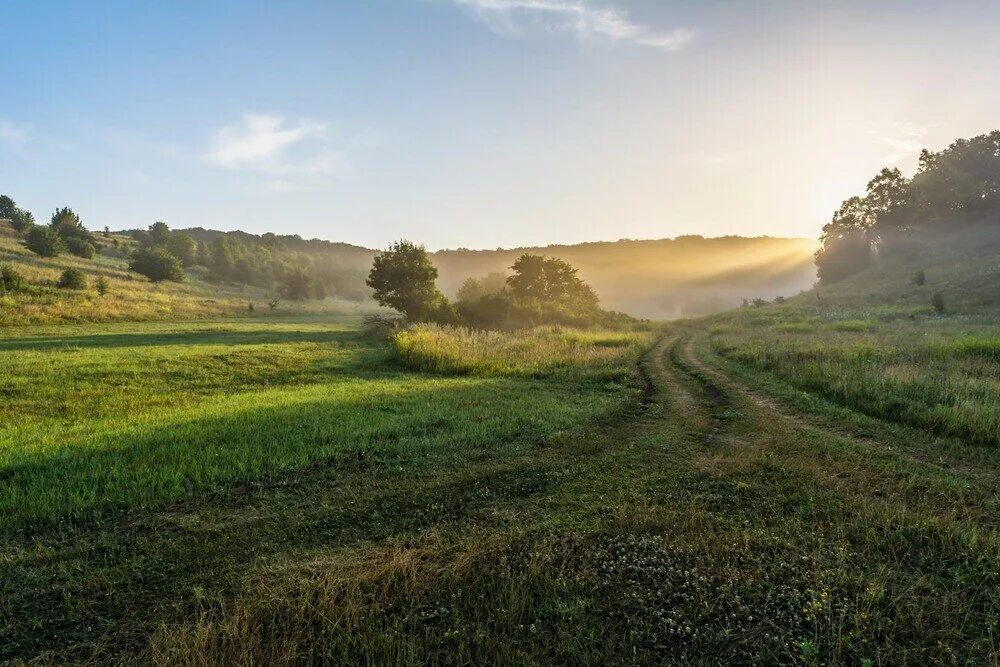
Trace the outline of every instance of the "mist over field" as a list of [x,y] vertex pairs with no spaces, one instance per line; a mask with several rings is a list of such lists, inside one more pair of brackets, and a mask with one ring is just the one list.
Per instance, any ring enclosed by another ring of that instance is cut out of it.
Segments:
[[430,255],[440,272],[440,283],[445,293],[454,293],[468,276],[481,277],[491,272],[509,273],[509,266],[523,253],[544,254],[567,261],[579,270],[579,275],[595,289],[605,307],[643,318],[663,319],[710,314],[740,305],[744,299],[765,298],[794,294],[812,287],[816,278],[813,255],[819,244],[814,240],[796,239],[727,237],[708,239],[694,235],[675,239],[598,242],[567,246],[478,251],[445,249]]
[[1000,4],[992,0],[753,0],[446,0],[134,2],[3,0],[0,20],[0,666],[623,665],[1000,666]]

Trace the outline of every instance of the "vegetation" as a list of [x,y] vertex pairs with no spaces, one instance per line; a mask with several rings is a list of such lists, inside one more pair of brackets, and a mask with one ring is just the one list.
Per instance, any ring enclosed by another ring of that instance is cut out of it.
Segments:
[[34,225],[34,218],[30,211],[25,210],[18,207],[12,198],[7,195],[0,195],[0,219],[4,219],[8,220],[11,227],[18,232],[25,232]]
[[24,290],[26,283],[22,274],[12,267],[8,265],[2,265],[0,268],[0,293],[17,292]]
[[869,314],[867,328],[834,326],[863,316],[806,309],[798,299],[672,327],[636,371],[635,360],[649,339],[638,333],[541,329],[500,334],[420,325],[386,343],[361,335],[354,325],[319,320],[87,326],[21,330],[0,345],[0,365],[11,386],[4,410],[2,513],[0,659],[16,660],[274,664],[322,661],[649,662],[982,663],[997,651],[992,625],[1000,610],[995,514],[1000,486],[1000,450],[888,413],[878,420],[824,389],[801,389],[794,376],[760,361],[775,350],[792,364],[809,327],[839,354],[862,336],[904,342],[911,326],[931,327],[922,362],[997,359],[982,338],[943,348],[958,320],[884,312]]
[[816,255],[819,277],[825,283],[840,281],[871,266],[875,253],[882,254],[907,251],[915,241],[936,241],[933,237],[976,225],[996,226],[1000,213],[1000,130],[969,139],[960,139],[944,150],[936,153],[925,149],[921,152],[917,174],[907,180],[898,169],[883,168],[868,184],[865,196],[847,199],[823,230],[822,247]]
[[171,281],[178,282],[184,280],[184,273],[181,261],[165,249],[157,247],[141,248],[134,253],[129,264],[129,269],[146,277],[153,282]]
[[81,290],[86,289],[87,285],[86,277],[84,273],[78,269],[73,268],[69,268],[64,270],[60,276],[57,286],[63,289]]
[[389,249],[375,256],[366,284],[373,290],[373,297],[379,304],[396,310],[404,315],[410,322],[446,321],[451,318],[450,304],[438,290],[435,283],[438,273],[423,247],[404,240],[392,244]]
[[28,232],[26,242],[28,248],[41,257],[55,257],[65,250],[65,246],[62,239],[53,229],[40,226],[32,226]]

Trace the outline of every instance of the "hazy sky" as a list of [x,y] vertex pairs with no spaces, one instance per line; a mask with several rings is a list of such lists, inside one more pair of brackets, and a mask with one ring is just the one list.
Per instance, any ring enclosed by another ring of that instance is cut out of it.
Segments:
[[696,234],[816,235],[834,207],[886,163],[912,171],[917,151],[1000,127],[1000,1],[835,0],[429,0],[74,2],[4,0],[0,9],[0,189],[45,220],[56,206],[71,205],[91,228],[146,226],[159,218],[176,225],[302,234],[377,247],[402,236],[437,247],[487,247]]

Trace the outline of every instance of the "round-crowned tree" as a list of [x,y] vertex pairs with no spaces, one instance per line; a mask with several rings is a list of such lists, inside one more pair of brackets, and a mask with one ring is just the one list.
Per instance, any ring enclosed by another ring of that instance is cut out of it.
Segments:
[[42,226],[33,226],[27,234],[26,244],[28,248],[40,256],[45,257],[54,257],[60,254],[65,248],[63,241],[57,233],[51,228]]
[[389,249],[376,255],[366,283],[373,291],[373,296],[379,304],[395,309],[412,322],[418,322],[445,319],[450,310],[448,302],[436,287],[437,270],[431,261],[424,247],[404,240],[392,244]]
[[129,269],[147,277],[153,282],[170,281],[182,281],[184,277],[183,268],[180,261],[170,253],[163,249],[154,247],[136,250],[129,264]]

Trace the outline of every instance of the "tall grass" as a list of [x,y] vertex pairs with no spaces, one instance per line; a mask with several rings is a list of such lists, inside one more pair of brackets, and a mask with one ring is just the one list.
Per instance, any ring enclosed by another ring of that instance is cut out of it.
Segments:
[[769,310],[767,324],[762,326],[760,313],[736,313],[721,317],[730,325],[713,335],[714,350],[740,363],[770,372],[806,391],[817,393],[869,415],[914,426],[981,445],[1000,446],[1000,342],[992,319],[899,318],[868,308],[864,318],[846,310],[822,317],[792,308]]
[[540,327],[526,331],[508,332],[481,331],[433,325],[420,325],[397,333],[393,339],[394,350],[406,368],[443,374],[484,376],[507,375],[536,377],[570,373],[577,377],[584,375],[593,378],[620,379],[628,370],[628,364],[649,341],[649,334],[637,332],[571,330],[558,327]]

